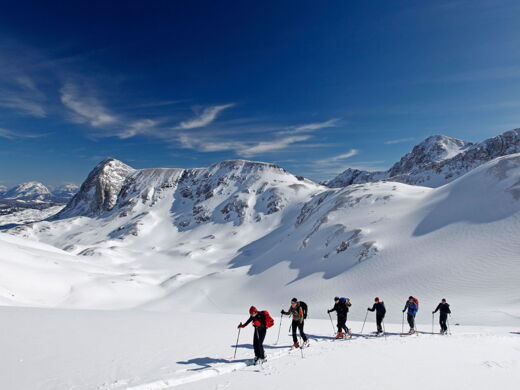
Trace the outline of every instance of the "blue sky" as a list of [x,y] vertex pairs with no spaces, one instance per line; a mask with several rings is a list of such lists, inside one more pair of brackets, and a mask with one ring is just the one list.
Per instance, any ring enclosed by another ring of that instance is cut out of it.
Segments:
[[0,186],[36,179],[52,185],[68,182],[81,183],[93,166],[109,155],[136,167],[201,167],[226,159],[243,158],[277,163],[297,174],[321,181],[347,168],[385,169],[426,136],[440,133],[474,142],[520,126],[520,3],[516,1],[326,1],[188,1],[65,2],[47,1],[1,2],[0,14]]

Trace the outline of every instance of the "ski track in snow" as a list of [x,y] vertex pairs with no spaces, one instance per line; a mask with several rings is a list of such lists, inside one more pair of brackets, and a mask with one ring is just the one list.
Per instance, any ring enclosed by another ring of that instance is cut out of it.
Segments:
[[[134,385],[127,385],[132,380],[124,380],[122,385],[103,387],[99,390],[165,390],[205,380],[243,371],[254,371],[266,376],[279,374],[281,370],[291,368],[286,366],[297,366],[300,359],[306,359],[310,361],[323,358],[323,354],[343,348],[347,354],[351,343],[374,343],[368,340],[378,340],[387,347],[393,344],[402,345],[406,343],[419,343],[440,337],[457,342],[457,339],[478,338],[483,336],[479,334],[465,333],[457,335],[442,336],[438,333],[424,332],[420,332],[410,335],[406,335],[406,339],[402,339],[403,334],[397,333],[389,333],[384,336],[377,336],[373,334],[354,334],[351,339],[336,340],[328,336],[323,337],[315,336],[309,337],[312,346],[303,349],[303,357],[299,349],[291,349],[288,345],[286,351],[269,354],[267,362],[260,366],[255,366],[240,360],[214,364],[206,368],[181,369],[171,374],[166,378],[146,383]],[[489,369],[509,369],[516,368],[519,364],[519,360],[499,361],[486,361],[481,362],[482,366]],[[215,388],[229,387],[230,381],[225,384],[216,384]],[[212,386],[204,382],[196,388],[208,388]],[[392,329],[397,329],[399,325],[391,325]]]

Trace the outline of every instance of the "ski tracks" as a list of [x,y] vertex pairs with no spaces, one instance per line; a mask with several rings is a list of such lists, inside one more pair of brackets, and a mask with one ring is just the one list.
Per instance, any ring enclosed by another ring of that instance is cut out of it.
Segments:
[[[268,353],[268,361],[259,366],[250,364],[250,359],[246,360],[231,360],[212,364],[208,367],[204,368],[180,369],[169,374],[167,378],[160,379],[145,383],[138,384],[139,379],[135,378],[131,380],[121,380],[111,385],[106,384],[98,389],[101,390],[165,390],[174,388],[183,385],[240,371],[247,371],[263,373],[268,376],[276,369],[272,364],[273,361],[285,358],[291,358],[292,361],[287,364],[296,364],[295,359],[302,359],[300,351],[287,346],[286,350]],[[350,339],[340,340],[336,340],[331,337],[308,337],[311,341],[310,347],[303,348],[303,359],[308,357],[313,358],[327,351],[330,344],[348,344],[353,341],[359,342],[363,342],[367,340],[366,335],[355,335]],[[374,338],[384,340],[384,337],[368,337],[369,339]]]

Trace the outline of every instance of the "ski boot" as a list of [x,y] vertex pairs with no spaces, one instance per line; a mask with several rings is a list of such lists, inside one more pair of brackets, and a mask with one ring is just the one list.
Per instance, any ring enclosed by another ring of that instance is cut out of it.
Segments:
[[293,348],[296,349],[300,347],[299,342],[295,342],[293,345]]
[[336,336],[336,339],[342,339],[344,336],[343,332],[338,332]]
[[254,360],[254,364],[255,366],[262,365],[266,360],[266,358],[261,358],[255,357]]

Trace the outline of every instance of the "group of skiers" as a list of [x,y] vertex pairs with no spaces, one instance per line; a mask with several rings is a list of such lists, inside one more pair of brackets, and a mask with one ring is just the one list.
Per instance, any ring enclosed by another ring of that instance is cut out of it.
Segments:
[[[239,329],[243,328],[252,323],[255,329],[253,341],[255,355],[254,362],[256,364],[262,363],[265,359],[265,354],[263,344],[266,335],[267,329],[274,325],[274,320],[270,315],[268,311],[259,311],[255,306],[251,306],[249,310],[250,316],[246,322],[238,325]],[[291,326],[293,343],[293,348],[303,348],[308,346],[309,342],[308,338],[304,331],[304,323],[308,313],[308,307],[306,303],[295,298],[292,298],[288,311],[281,309],[281,315],[288,315],[292,316],[292,322]],[[340,339],[342,338],[351,337],[351,330],[346,326],[348,312],[352,305],[349,298],[335,296],[334,301],[334,308],[327,310],[330,318],[330,312],[336,312],[337,316],[337,331],[336,338]],[[415,334],[415,318],[419,308],[419,300],[411,295],[406,302],[403,311],[403,315],[407,311],[407,321],[410,327],[408,334]],[[367,308],[367,312],[376,312],[377,335],[384,335],[384,318],[386,313],[386,309],[383,301],[377,296],[372,307]],[[433,312],[432,310],[432,315],[440,311],[439,322],[441,329],[439,334],[446,334],[448,330],[447,322],[448,314],[451,314],[450,306],[444,297]],[[298,330],[303,342],[301,346],[298,341],[297,332]]]

